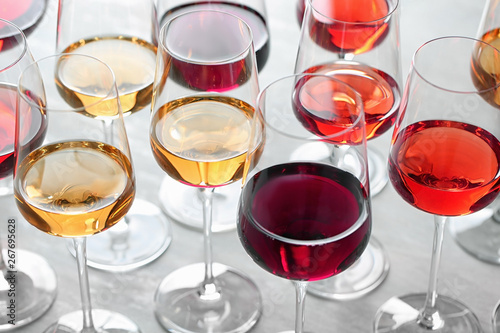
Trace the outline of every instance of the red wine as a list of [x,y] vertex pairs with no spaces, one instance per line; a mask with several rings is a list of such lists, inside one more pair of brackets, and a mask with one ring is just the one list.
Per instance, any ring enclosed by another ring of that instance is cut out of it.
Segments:
[[[313,163],[292,163],[273,166],[254,175],[244,187],[240,201],[238,233],[244,248],[256,263],[273,274],[287,279],[312,281],[326,278],[338,274],[350,266],[360,257],[368,242],[371,230],[371,221],[368,194],[365,188],[352,174],[328,165]],[[351,232],[339,239],[332,239],[348,230]]]
[[[0,7],[0,17],[13,23],[22,30],[25,30],[35,25],[40,19],[46,7],[46,0],[1,0]],[[9,34],[5,31],[3,31],[3,23],[0,22],[0,38],[8,37],[12,34]]]
[[270,37],[266,21],[263,15],[250,7],[239,4],[222,1],[201,1],[199,2],[189,3],[174,8],[168,11],[161,20],[161,26],[171,18],[177,15],[188,11],[210,9],[227,12],[240,18],[248,24],[252,32],[258,70],[262,70],[266,63],[269,57],[270,47],[269,41]]
[[500,143],[497,138],[485,130],[469,124],[459,122],[439,120],[429,120],[413,124],[403,129],[393,140],[393,145],[389,158],[389,173],[392,184],[401,197],[414,206],[422,210],[433,214],[449,216],[457,216],[471,213],[481,210],[495,199],[499,190],[500,150]]
[[[16,106],[17,90],[16,86],[10,85],[0,85],[0,180],[12,174],[14,166],[14,148],[16,119]],[[45,115],[26,108],[20,108],[25,122],[31,126],[23,128],[24,132],[22,135],[25,143],[29,141],[34,149],[43,141],[46,126]],[[34,98],[33,101],[40,101]]]
[[[365,114],[366,138],[371,139],[385,133],[394,123],[397,116],[400,104],[400,93],[398,83],[390,76],[384,72],[359,63],[343,61],[317,66],[307,69],[305,73],[327,74],[346,83],[359,93],[363,102]],[[335,83],[321,82],[317,84],[318,79],[310,80],[302,79],[297,85],[297,91],[294,98],[294,104],[296,108],[296,115],[306,128],[317,135],[326,136],[334,134],[352,125],[354,106],[352,99],[348,99],[335,89]],[[361,138],[359,133],[347,133],[342,142],[355,142]],[[337,107],[325,103],[332,103],[332,94]]]
[[[386,0],[314,0],[314,6],[315,10],[323,15],[313,15],[308,32],[313,40],[322,47],[333,52],[359,54],[370,50],[381,42],[387,34],[389,28],[388,23],[385,19],[392,9]],[[298,0],[297,7],[297,17],[301,25],[305,9],[305,0]]]

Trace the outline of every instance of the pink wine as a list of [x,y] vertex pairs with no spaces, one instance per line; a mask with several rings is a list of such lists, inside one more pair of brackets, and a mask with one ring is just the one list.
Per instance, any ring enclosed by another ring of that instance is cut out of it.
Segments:
[[[387,34],[388,30],[388,23],[385,19],[391,10],[389,5],[386,0],[314,0],[314,9],[323,15],[313,15],[310,24],[309,33],[313,41],[325,49],[341,53],[352,53],[359,54],[370,50],[382,41]],[[302,23],[306,0],[298,0],[297,7],[297,17],[301,25]]]
[[[255,262],[272,274],[289,279],[310,281],[322,279],[338,274],[347,268],[358,259],[368,243],[371,229],[370,204],[367,191],[359,181],[352,174],[328,165],[313,163],[291,163],[273,166],[258,173],[250,179],[243,189],[240,203],[238,233],[243,246]],[[345,233],[344,237],[332,238]]]
[[439,120],[429,120],[413,124],[405,128],[394,138],[389,160],[389,173],[392,184],[402,198],[417,208],[433,214],[449,216],[457,216],[471,213],[481,210],[495,199],[499,190],[500,143],[497,138],[485,130],[469,124],[459,122]]
[[[359,63],[343,61],[333,63],[317,66],[307,69],[305,73],[325,74],[336,78],[346,83],[359,93],[363,102],[365,114],[366,136],[368,140],[385,133],[394,123],[397,116],[400,104],[400,89],[394,78],[382,71]],[[297,86],[298,90],[295,95],[296,116],[301,120],[305,127],[315,134],[324,136],[331,135],[352,125],[352,113],[354,109],[353,100],[347,100],[335,92],[335,84],[330,82],[331,88],[326,87],[324,82],[316,87],[315,80],[301,80]],[[337,108],[325,107],[325,103],[331,103],[332,96],[338,101]],[[355,141],[351,138],[344,142]],[[316,101],[325,101],[320,104]],[[347,133],[346,135],[354,135]]]
[[[16,108],[17,88],[12,85],[0,85],[0,180],[12,174],[14,166],[14,148],[16,119]],[[46,126],[45,115],[41,113],[34,108],[30,110],[23,109],[23,115],[25,123],[31,125],[28,127],[23,127],[24,132],[22,137],[35,148],[43,141]]]
[[[0,7],[0,17],[13,23],[22,30],[26,30],[34,26],[40,19],[46,7],[46,0],[1,0]],[[0,38],[8,37],[9,35],[3,29],[2,23],[0,23]]]
[[186,4],[173,8],[166,13],[161,20],[161,25],[174,16],[188,11],[210,9],[227,12],[239,17],[249,25],[253,35],[253,41],[255,49],[257,65],[260,72],[268,60],[270,49],[269,43],[270,37],[266,21],[263,15],[250,7],[244,5],[222,1],[200,1]]

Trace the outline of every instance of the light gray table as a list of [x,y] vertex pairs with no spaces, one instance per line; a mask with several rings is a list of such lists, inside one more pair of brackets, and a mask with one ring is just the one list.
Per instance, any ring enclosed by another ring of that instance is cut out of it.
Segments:
[[[411,207],[396,194],[389,184],[373,201],[374,234],[383,244],[389,255],[391,266],[390,272],[384,283],[372,293],[354,301],[329,301],[308,295],[306,305],[306,330],[313,332],[341,332],[350,333],[371,332],[373,316],[380,305],[392,296],[426,291],[433,234],[433,218]],[[153,297],[156,288],[164,276],[179,267],[202,260],[202,234],[173,223],[173,243],[162,256],[147,266],[125,273],[111,273],[90,268],[90,283],[94,307],[108,308],[123,313],[137,322],[145,333],[164,332],[153,314]],[[483,0],[401,0],[401,43],[403,78],[407,75],[412,55],[418,46],[431,38],[447,35],[475,36],[484,4]],[[439,287],[441,293],[458,298],[472,309],[479,318],[486,332],[491,332],[490,317],[495,305],[500,298],[500,267],[482,262],[466,254],[447,233],[445,240],[440,276]],[[214,234],[214,259],[242,270],[254,279],[262,292],[265,307],[263,315],[253,331],[271,333],[293,328],[295,294],[291,283],[271,275],[253,263],[240,244],[235,231]],[[18,246],[41,253],[54,268],[58,276],[59,292],[55,303],[43,317],[17,332],[39,333],[61,315],[80,308],[75,260],[66,249],[66,240],[44,234],[23,222],[10,200],[1,200],[0,218],[9,212],[19,217]],[[269,61],[261,73],[260,81],[262,88],[272,81],[293,71],[299,31],[295,16],[295,0],[267,0],[268,19],[271,35],[271,52]],[[164,174],[156,164],[150,151],[148,138],[149,112],[144,110],[126,119],[137,174],[138,196],[157,203],[159,187]],[[57,0],[49,0],[49,7],[38,29],[29,36],[29,42],[36,59],[55,53],[55,39]],[[370,143],[387,152],[391,132]]]

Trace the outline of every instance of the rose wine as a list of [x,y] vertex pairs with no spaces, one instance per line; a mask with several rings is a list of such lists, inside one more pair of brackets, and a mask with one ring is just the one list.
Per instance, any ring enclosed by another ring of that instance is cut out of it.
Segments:
[[[315,10],[323,15],[312,15],[308,33],[315,42],[322,47],[333,52],[359,54],[370,50],[382,41],[387,34],[389,26],[386,18],[392,9],[386,0],[315,0],[314,3]],[[297,17],[301,25],[305,9],[305,0],[298,0],[297,7]]]
[[[0,17],[13,23],[22,30],[26,30],[34,27],[38,23],[44,12],[46,7],[46,0],[2,0],[0,4]],[[3,29],[2,23],[0,23],[0,38],[10,37]]]
[[368,193],[359,180],[349,173],[325,164],[300,162],[273,166],[259,172],[250,179],[243,189],[239,210],[239,224],[238,233],[243,246],[255,262],[274,275],[294,280],[307,280],[312,281],[322,279],[338,274],[350,266],[360,257],[368,242],[371,229],[371,220]]
[[135,192],[134,177],[130,160],[117,149],[104,143],[87,141],[74,141],[57,143],[42,147],[30,153],[20,164],[16,175],[14,187],[17,204],[20,211],[27,221],[42,231],[53,235],[65,237],[80,237],[94,234],[107,229],[116,223],[125,215],[133,201]]
[[459,122],[439,120],[429,120],[413,124],[403,129],[393,140],[393,146],[389,158],[389,173],[392,184],[399,194],[412,205],[422,210],[436,215],[457,216],[472,213],[482,209],[494,200],[499,190],[499,183],[500,143],[497,138],[485,130],[469,124]]
[[[307,69],[305,73],[325,74],[336,78],[346,83],[359,93],[363,102],[365,114],[366,136],[368,140],[384,134],[394,123],[400,106],[400,91],[397,82],[385,72],[359,63],[343,61],[317,66]],[[351,117],[353,106],[353,101],[342,97],[339,93],[335,93],[335,87],[328,88],[323,81],[317,88],[315,83],[317,79],[299,81],[295,95],[296,114],[308,129],[314,133],[324,136],[333,134],[352,125]],[[329,104],[333,94],[339,108],[325,107],[316,101],[320,100]],[[345,139],[345,141],[355,141],[353,137]],[[357,133],[347,134],[352,136]],[[331,110],[337,111],[333,114]]]
[[[14,146],[16,122],[17,88],[13,85],[0,84],[0,180],[12,174],[14,166]],[[24,121],[31,126],[24,126],[22,135],[24,144],[28,144],[35,148],[43,141],[46,127],[46,119],[45,114],[41,113],[38,108],[29,107],[25,103],[20,110],[22,112]],[[41,105],[41,100],[32,96],[32,102]]]
[[248,151],[252,117],[254,112],[254,108],[241,100],[217,95],[212,96],[207,95],[184,98],[170,102],[162,107],[153,115],[151,129],[151,145],[155,159],[162,169],[174,179],[192,186],[207,187],[219,186],[231,183],[242,178],[246,156]]
[[[496,107],[500,107],[500,89],[489,89],[499,85],[500,81],[500,59],[497,52],[494,52],[491,47],[485,47],[478,43],[474,51],[474,55],[472,59],[471,67],[472,71],[472,77],[477,88],[481,90],[489,90],[481,96],[491,104]],[[500,48],[500,28],[498,28],[487,32],[482,36],[481,40],[498,49]]]
[[[63,53],[74,53],[90,55],[99,59],[109,65],[114,72],[123,114],[127,115],[143,108],[151,102],[152,86],[154,79],[156,63],[156,46],[141,39],[121,36],[115,37],[97,37],[93,39],[81,40],[66,48]],[[75,82],[78,78],[83,86],[92,86],[96,78],[95,73],[80,71],[64,70],[67,66],[71,67],[71,64],[67,64],[59,69],[60,88],[67,100],[73,105],[80,106],[86,106],[96,102],[97,98],[103,98],[90,95],[81,94],[76,87],[72,87],[66,82]],[[94,117],[103,115],[99,110],[87,108],[88,115]],[[76,62],[73,66],[79,66]],[[81,76],[76,78],[75,75]]]
[[171,18],[182,13],[194,10],[202,10],[209,9],[227,12],[240,18],[247,23],[252,31],[257,63],[259,71],[262,70],[268,59],[270,50],[269,43],[270,36],[266,21],[263,15],[250,7],[239,4],[222,1],[200,1],[182,5],[174,8],[168,11],[161,20],[161,26]]

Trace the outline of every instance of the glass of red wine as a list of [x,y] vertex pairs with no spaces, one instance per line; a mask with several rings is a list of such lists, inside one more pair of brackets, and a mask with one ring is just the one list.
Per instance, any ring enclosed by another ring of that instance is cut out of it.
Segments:
[[[247,165],[248,169],[239,203],[237,231],[241,242],[249,256],[262,268],[272,274],[294,282],[297,298],[295,333],[304,333],[304,304],[308,282],[324,279],[343,272],[358,260],[368,244],[371,231],[371,215],[365,128],[363,104],[357,92],[343,82],[326,75],[296,74],[276,80],[260,92],[258,100],[258,110],[255,114]],[[323,148],[322,155],[316,154],[297,156],[295,152],[297,148],[306,145],[312,149],[320,142]],[[323,129],[311,126],[309,122],[311,116],[322,121]]]
[[[58,9],[57,52],[89,55],[100,59],[111,67],[115,75],[124,116],[132,115],[142,110],[149,115],[147,110],[150,106],[156,61],[158,30],[155,0],[138,1],[134,0],[108,0],[104,2],[97,0],[60,0]],[[170,244],[172,239],[171,225],[161,208],[145,199],[137,198],[130,211],[116,227],[99,234],[89,239],[87,245],[88,266],[109,271],[125,271],[140,267],[153,261],[163,254]],[[138,126],[139,122],[131,120],[129,131],[131,138],[145,135],[143,127]],[[106,120],[106,115],[95,113],[88,116]],[[87,97],[80,95],[79,103],[84,104],[88,103]],[[68,242],[68,248],[75,255],[75,250],[72,242]],[[141,147],[134,147],[132,139],[132,149],[147,152]],[[144,123],[148,125],[148,117]]]
[[251,29],[242,19],[227,12],[208,10],[184,12],[169,21],[161,28],[151,115],[150,140],[152,151],[157,163],[169,177],[196,190],[202,201],[204,252],[204,262],[184,266],[167,275],[158,286],[155,296],[155,314],[161,325],[169,331],[187,333],[246,332],[254,326],[261,314],[263,304],[256,284],[243,273],[231,267],[212,261],[212,204],[214,189],[238,182],[243,176],[253,117],[259,86]]
[[[416,208],[434,215],[435,230],[429,280],[427,293],[416,293],[390,299],[379,308],[375,320],[375,332],[482,332],[478,319],[469,308],[456,299],[438,293],[437,286],[445,226],[451,216],[460,216],[479,212],[496,198],[499,190],[500,168],[500,129],[495,121],[498,117],[498,106],[495,102],[500,87],[497,79],[490,73],[500,73],[500,51],[488,44],[476,39],[463,37],[442,37],[430,41],[421,46],[414,54],[409,75],[402,100],[401,113],[394,130],[389,156],[389,172],[391,183],[401,198]],[[490,71],[485,71],[485,59],[492,60],[488,64]]]
[[[296,73],[319,73],[333,76],[349,84],[361,95],[364,105],[367,139],[369,143],[389,130],[394,123],[398,113],[400,102],[401,70],[399,40],[399,0],[298,0],[298,10],[302,9],[301,32],[295,68]],[[385,279],[389,270],[389,261],[384,249],[378,240],[372,236],[367,250],[358,263],[342,274],[311,284],[308,290],[315,295],[330,299],[350,299],[359,297],[378,287]],[[386,162],[387,158],[374,145],[368,145],[371,196],[379,194],[388,182]],[[299,148],[297,154],[303,153]]]
[[[267,20],[267,12],[264,0],[208,0],[203,1],[195,0],[158,0],[159,23],[161,27],[170,19],[184,12],[195,10],[209,9],[227,12],[239,17],[249,25],[252,31],[258,69],[260,72],[264,68],[269,56],[270,48],[270,35]],[[174,181],[169,177],[165,177],[161,186],[159,196],[160,204],[167,215],[177,222],[197,230],[203,230],[202,201],[197,191],[191,187]],[[239,184],[235,183],[215,189],[213,203],[213,217],[212,228],[213,232],[233,231],[236,226],[236,214],[238,199],[241,189]]]
[[[20,227],[15,225],[21,220],[17,212],[5,210],[0,214],[6,223],[1,232],[8,234],[6,247],[0,250],[0,330],[4,331],[21,327],[38,318],[48,310],[54,301],[56,294],[57,282],[55,273],[49,264],[42,256],[27,250],[17,247],[18,240],[16,232]],[[19,134],[34,148],[41,144],[45,134],[46,124],[46,115],[41,112],[17,112],[17,88],[19,76],[23,70],[34,62],[24,34],[21,29],[11,22],[0,18],[0,30],[3,34],[0,38],[0,200],[11,202],[2,206],[9,207],[14,204],[12,176],[15,162],[14,148],[17,117],[23,118],[27,125],[24,132]],[[18,292],[15,296],[8,292],[13,282]],[[16,305],[13,309],[11,304]]]
[[[479,259],[492,264],[500,264],[500,241],[497,236],[500,232],[500,201],[496,201],[478,214],[476,214],[453,218],[454,222],[449,224],[449,229],[454,239],[466,252]],[[497,48],[500,48],[500,3],[497,1],[486,1],[484,9],[482,19],[479,26],[476,38],[481,40]],[[495,68],[490,62],[495,60],[485,58],[482,66],[493,74],[499,75],[490,70]],[[500,99],[495,102],[500,106]]]

